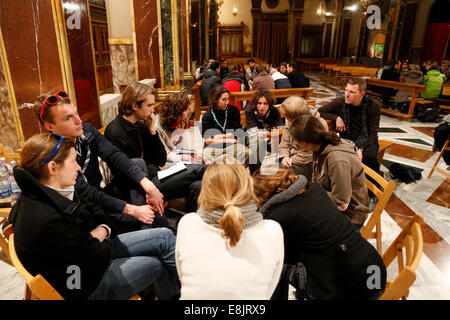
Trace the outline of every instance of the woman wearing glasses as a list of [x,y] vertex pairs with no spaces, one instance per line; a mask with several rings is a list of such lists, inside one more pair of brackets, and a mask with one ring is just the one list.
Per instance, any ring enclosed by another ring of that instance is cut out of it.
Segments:
[[76,160],[75,141],[55,134],[43,133],[31,137],[26,143],[21,154],[21,166],[14,169],[14,176],[22,191],[22,195],[8,218],[15,228],[16,251],[26,269],[33,274],[41,274],[66,299],[128,299],[153,284],[159,299],[169,299],[177,295],[179,291],[176,282],[176,273],[174,252],[175,238],[171,231],[165,228],[145,230],[115,235],[115,229],[108,216],[104,214],[101,208],[81,198],[74,189],[80,167]]

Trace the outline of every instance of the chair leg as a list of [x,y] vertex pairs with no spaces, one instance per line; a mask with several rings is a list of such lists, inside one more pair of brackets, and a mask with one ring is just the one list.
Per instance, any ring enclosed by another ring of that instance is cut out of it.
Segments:
[[438,156],[427,178],[428,179],[430,178],[436,167],[439,161],[447,147],[449,143],[450,139],[447,139],[447,140],[441,150],[441,151]]

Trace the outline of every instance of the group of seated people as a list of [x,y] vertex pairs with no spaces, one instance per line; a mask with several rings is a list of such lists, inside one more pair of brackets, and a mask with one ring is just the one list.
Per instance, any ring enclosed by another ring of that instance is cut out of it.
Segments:
[[[436,99],[441,95],[442,89],[444,83],[450,81],[449,61],[445,59],[440,67],[437,61],[428,60],[423,63],[422,66],[409,64],[408,59],[402,62],[398,60],[390,60],[386,65],[377,72],[377,79],[410,83],[422,84],[426,87],[425,92],[420,93],[420,98],[427,99]],[[393,108],[403,112],[408,109],[409,101],[411,97],[411,91],[405,90],[397,90],[390,88],[376,87],[375,92],[380,93],[382,100],[384,106]]]
[[[204,64],[197,69],[196,76],[196,81],[202,81],[200,88],[200,93],[202,105],[208,105],[209,94],[213,87],[222,83],[230,92],[236,92],[266,89],[305,88],[310,87],[310,80],[299,70],[297,70],[297,62],[281,62],[279,65],[271,64],[267,67],[261,64],[255,64],[255,59],[249,58],[247,61],[248,69],[244,68],[243,64],[238,63],[229,67],[226,58],[220,61],[211,60],[208,62],[204,61]],[[241,105],[239,101],[237,106],[239,110],[245,109],[245,105]]]
[[[6,221],[14,226],[16,251],[26,269],[33,274],[42,274],[65,299],[128,299],[151,288],[159,299],[288,299],[289,283],[295,287],[297,299],[378,299],[386,287],[386,269],[378,252],[359,232],[369,213],[369,197],[362,163],[373,163],[373,153],[378,145],[379,104],[365,95],[365,79],[354,78],[347,84],[346,95],[317,110],[300,97],[290,97],[281,104],[287,120],[279,151],[280,165],[262,166],[258,158],[253,168],[249,166],[248,133],[253,128],[264,130],[285,126],[269,90],[258,90],[246,111],[247,127],[242,129],[238,108],[229,104],[229,90],[222,85],[215,86],[210,95],[210,108],[202,118],[201,129],[205,150],[213,146],[223,151],[231,146],[233,152],[182,153],[178,147],[188,126],[189,102],[187,92],[169,93],[155,112],[155,90],[141,83],[129,84],[119,103],[119,115],[106,127],[104,136],[90,124],[82,122],[75,106],[64,91],[39,97],[35,104],[37,116],[49,133],[38,134],[27,140],[21,153],[20,165],[14,168],[14,176],[23,193]],[[169,228],[164,213],[164,201],[181,197],[192,199],[192,208],[180,220],[175,230]],[[102,176],[99,167],[99,158],[108,164],[115,178],[104,188],[100,187]],[[184,170],[160,180],[157,173],[181,161],[187,166]],[[79,266],[81,281],[80,286],[67,286],[69,266]],[[368,285],[372,278],[368,266],[379,267],[378,285]],[[333,120],[339,135],[329,129],[324,117]],[[243,153],[235,152],[238,144],[243,146]]]

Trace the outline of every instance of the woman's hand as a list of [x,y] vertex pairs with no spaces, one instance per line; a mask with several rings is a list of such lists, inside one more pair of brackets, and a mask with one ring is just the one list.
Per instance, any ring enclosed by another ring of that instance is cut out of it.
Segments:
[[292,167],[292,159],[288,157],[284,157],[281,163],[281,164],[284,168],[288,168]]
[[90,233],[92,237],[98,239],[101,244],[108,235],[108,231],[105,227],[101,226],[96,227],[98,228],[93,229]]

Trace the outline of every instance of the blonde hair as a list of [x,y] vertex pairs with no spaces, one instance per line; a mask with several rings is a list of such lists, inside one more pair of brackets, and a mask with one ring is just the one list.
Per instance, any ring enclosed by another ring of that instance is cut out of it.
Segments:
[[225,209],[225,213],[218,222],[223,232],[221,237],[228,239],[231,247],[236,246],[240,239],[243,229],[244,218],[239,207],[244,205],[252,200],[256,201],[253,190],[253,182],[245,167],[241,164],[234,162],[234,164],[226,164],[231,162],[225,160],[221,162],[216,162],[207,167],[202,180],[202,186],[198,201],[199,208],[206,211],[210,211],[218,209]]
[[293,96],[286,98],[281,105],[282,110],[284,113],[286,117],[295,119],[301,116],[302,115],[310,114],[309,107],[305,99],[301,97],[297,96]]

